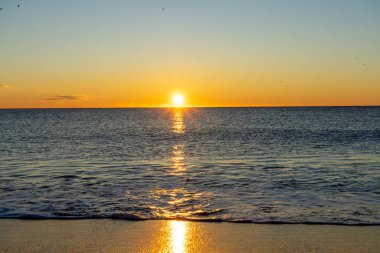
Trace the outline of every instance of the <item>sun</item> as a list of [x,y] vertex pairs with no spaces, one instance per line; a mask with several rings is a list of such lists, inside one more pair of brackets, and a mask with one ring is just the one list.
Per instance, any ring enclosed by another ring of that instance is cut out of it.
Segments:
[[183,95],[181,94],[176,94],[172,96],[172,101],[173,105],[179,107],[183,105],[185,100]]

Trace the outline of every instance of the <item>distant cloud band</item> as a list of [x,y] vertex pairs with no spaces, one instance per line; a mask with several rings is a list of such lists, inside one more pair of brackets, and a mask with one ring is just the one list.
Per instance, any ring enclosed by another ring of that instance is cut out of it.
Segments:
[[75,101],[84,99],[84,96],[82,95],[57,95],[55,96],[54,96],[47,98],[47,100],[54,101]]

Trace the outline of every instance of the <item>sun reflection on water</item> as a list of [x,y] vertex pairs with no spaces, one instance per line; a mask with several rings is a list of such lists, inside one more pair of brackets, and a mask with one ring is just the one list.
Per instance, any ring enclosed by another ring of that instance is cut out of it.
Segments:
[[172,150],[173,155],[171,159],[173,163],[174,172],[176,173],[183,172],[185,169],[185,162],[184,164],[185,157],[184,150],[184,146],[183,144],[173,145],[173,152]]
[[180,134],[186,133],[185,132],[185,126],[184,122],[183,111],[180,109],[175,109],[173,113],[174,113],[172,129],[173,133]]
[[[180,143],[173,145],[172,149],[173,149],[172,153],[173,155],[171,159],[173,163],[174,173],[183,172],[185,169],[185,165],[184,161],[185,159],[185,155],[184,151],[185,145]],[[181,109],[176,109],[174,112],[172,129],[173,133],[178,134],[184,134],[185,132],[185,125],[184,121],[183,112]]]

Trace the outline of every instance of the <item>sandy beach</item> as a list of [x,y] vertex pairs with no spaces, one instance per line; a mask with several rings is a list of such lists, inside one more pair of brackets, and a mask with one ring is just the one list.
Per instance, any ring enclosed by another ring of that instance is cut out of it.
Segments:
[[215,223],[179,221],[131,221],[109,220],[24,220],[2,219],[0,223],[0,252],[380,252],[380,226],[346,226],[324,225],[283,225],[261,224]]

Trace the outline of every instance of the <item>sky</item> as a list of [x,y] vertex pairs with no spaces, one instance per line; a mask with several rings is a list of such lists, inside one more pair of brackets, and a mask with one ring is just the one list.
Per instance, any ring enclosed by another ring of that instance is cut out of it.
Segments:
[[0,108],[108,107],[153,107],[170,105],[173,94],[182,93],[188,106],[299,106],[380,105],[380,0],[317,0],[228,0],[172,0],[108,0],[67,0],[63,1],[41,0],[0,0]]

